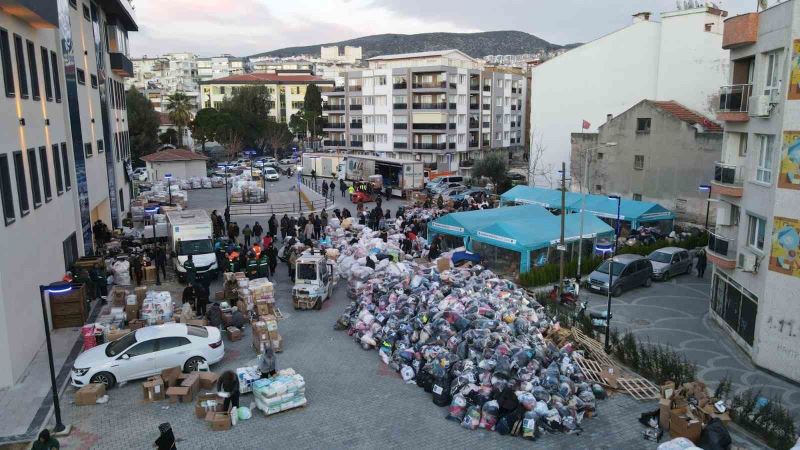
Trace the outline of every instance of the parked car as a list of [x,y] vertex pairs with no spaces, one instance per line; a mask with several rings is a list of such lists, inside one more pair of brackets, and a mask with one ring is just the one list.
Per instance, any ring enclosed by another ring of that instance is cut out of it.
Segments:
[[138,167],[134,169],[133,170],[133,174],[134,180],[143,181],[147,181],[148,177],[148,175],[147,171],[145,167]]
[[446,183],[442,183],[429,190],[433,195],[437,196],[446,190],[458,187],[466,187],[462,183],[458,182],[450,182]]
[[[631,289],[643,285],[647,287],[651,286],[652,280],[653,268],[649,260],[640,255],[628,254],[615,256],[612,260],[606,260],[596,269],[589,275],[589,286],[590,290],[608,294],[609,288],[613,297],[621,295],[623,291]],[[613,275],[612,286],[609,286],[609,274],[610,270]]]
[[282,165],[289,165],[294,164],[297,162],[297,158],[285,158],[283,159],[282,159],[278,162]]
[[483,194],[487,196],[490,195],[490,191],[484,188],[476,187],[468,188],[462,192],[458,194],[454,195],[450,195],[449,198],[455,201],[460,201],[464,199],[469,196],[475,197],[476,195]]
[[454,200],[453,196],[459,195],[467,191],[469,188],[465,186],[462,185],[448,188],[442,191],[441,194],[445,200]]
[[648,255],[647,259],[651,262],[653,269],[652,279],[660,279],[667,280],[675,275],[691,273],[692,267],[692,257],[689,252],[685,249],[677,247],[666,247],[654,251]]
[[440,187],[442,184],[449,183],[463,183],[464,179],[462,176],[443,176],[435,179],[425,184],[426,189],[431,190],[436,187]]
[[508,179],[512,182],[512,186],[513,185],[527,184],[527,181],[526,177],[518,173],[512,172],[511,171],[508,175]]
[[280,178],[280,176],[276,169],[272,167],[265,167],[263,170],[263,175],[266,181],[278,181]]
[[216,328],[174,323],[145,327],[127,334],[112,342],[100,345],[85,351],[76,358],[71,373],[71,384],[79,388],[90,383],[103,383],[109,388],[120,382],[125,382],[158,374],[165,369],[173,367],[181,367],[184,372],[196,371],[201,363],[213,364],[221,361],[225,353],[220,331]]

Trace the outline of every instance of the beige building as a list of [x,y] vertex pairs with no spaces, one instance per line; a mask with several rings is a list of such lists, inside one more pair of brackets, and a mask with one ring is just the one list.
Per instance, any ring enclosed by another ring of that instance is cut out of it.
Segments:
[[203,177],[207,175],[206,166],[206,162],[209,158],[205,156],[186,149],[167,148],[163,150],[143,156],[141,159],[145,162],[149,180],[160,180],[169,175],[174,179],[184,179],[194,177]]
[[252,73],[232,76],[201,82],[201,95],[203,108],[219,108],[224,100],[232,97],[241,87],[259,85],[266,86],[269,96],[270,114],[276,121],[287,123],[292,115],[302,108],[307,86],[313,84],[317,85],[323,92],[332,90],[334,85],[333,81],[305,74],[284,73],[279,72],[275,73]]

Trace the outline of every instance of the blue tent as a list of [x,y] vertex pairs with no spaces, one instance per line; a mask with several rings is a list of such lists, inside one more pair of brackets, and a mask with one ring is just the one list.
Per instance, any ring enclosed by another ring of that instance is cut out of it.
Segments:
[[[537,205],[551,209],[561,209],[561,190],[556,190],[518,185],[507,191],[501,195],[501,202],[504,204],[528,204]],[[566,192],[565,203],[568,209],[574,205],[580,205],[581,198],[581,194],[573,192]]]
[[501,221],[525,219],[530,219],[535,217],[554,216],[543,207],[532,205],[525,205],[516,207],[507,207],[451,213],[438,218],[428,225],[428,237],[429,243],[438,234],[445,234],[464,238],[465,245],[468,245],[468,239],[478,228]]
[[[657,203],[647,202],[625,199],[621,199],[619,207],[619,216],[621,221],[630,222],[632,228],[637,228],[643,223],[654,222],[666,220],[672,220],[676,217],[672,212]],[[585,207],[585,212],[599,217],[616,220],[617,216],[617,200],[608,198],[608,196],[591,194],[586,196]],[[567,208],[569,211],[580,212],[580,203]]]

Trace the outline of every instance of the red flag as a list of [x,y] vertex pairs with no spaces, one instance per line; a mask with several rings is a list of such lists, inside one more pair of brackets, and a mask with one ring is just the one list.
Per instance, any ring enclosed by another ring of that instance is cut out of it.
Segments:
[[582,129],[589,129],[591,126],[590,122],[583,120],[582,123]]

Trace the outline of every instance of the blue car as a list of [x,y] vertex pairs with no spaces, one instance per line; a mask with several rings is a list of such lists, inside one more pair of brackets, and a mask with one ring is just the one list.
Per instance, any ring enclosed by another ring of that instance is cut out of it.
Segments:
[[460,201],[464,200],[468,195],[473,197],[481,193],[487,196],[491,193],[487,189],[483,188],[475,187],[477,188],[470,188],[460,193],[455,195],[449,196],[449,199],[456,201]]

